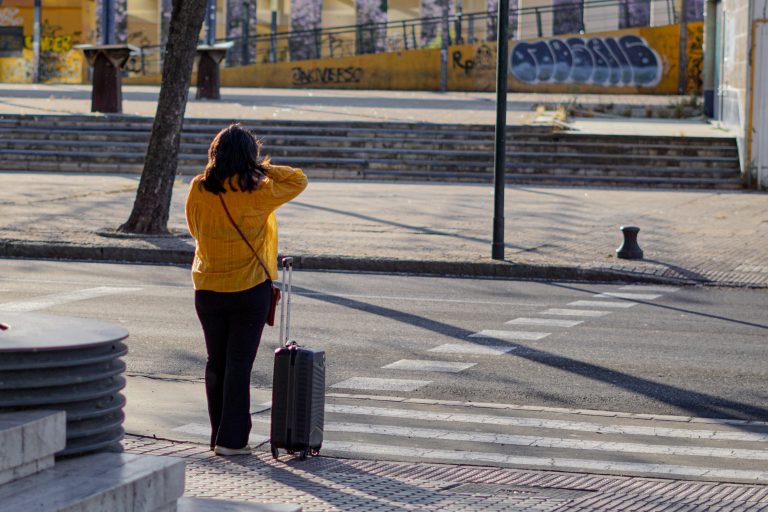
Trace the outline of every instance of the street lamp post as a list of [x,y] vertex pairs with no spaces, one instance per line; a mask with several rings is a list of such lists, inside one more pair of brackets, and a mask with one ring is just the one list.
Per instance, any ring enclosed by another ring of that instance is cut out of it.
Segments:
[[509,0],[499,0],[498,6],[497,31],[497,77],[496,90],[497,94],[494,161],[494,208],[492,254],[493,260],[504,260],[504,209],[505,175],[506,129],[507,94],[508,29],[509,15]]

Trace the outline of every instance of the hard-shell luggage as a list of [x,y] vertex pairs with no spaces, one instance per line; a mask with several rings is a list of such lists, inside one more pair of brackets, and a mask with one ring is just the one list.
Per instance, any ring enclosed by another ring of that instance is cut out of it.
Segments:
[[325,390],[325,351],[300,346],[290,338],[291,288],[293,260],[289,256],[282,260],[283,276],[281,285],[284,299],[281,304],[280,339],[281,346],[275,350],[271,423],[271,451],[274,458],[278,458],[280,449],[284,449],[290,454],[299,453],[299,457],[303,460],[309,455],[318,455],[323,441]]

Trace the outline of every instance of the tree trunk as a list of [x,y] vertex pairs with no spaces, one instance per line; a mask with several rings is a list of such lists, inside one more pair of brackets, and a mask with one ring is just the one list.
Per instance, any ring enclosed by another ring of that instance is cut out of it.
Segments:
[[208,0],[173,0],[173,5],[167,43],[164,55],[162,80],[157,109],[141,178],[132,212],[127,222],[120,227],[118,231],[141,234],[162,234],[168,232],[167,225],[174,180],[177,169],[181,132],[198,40]]

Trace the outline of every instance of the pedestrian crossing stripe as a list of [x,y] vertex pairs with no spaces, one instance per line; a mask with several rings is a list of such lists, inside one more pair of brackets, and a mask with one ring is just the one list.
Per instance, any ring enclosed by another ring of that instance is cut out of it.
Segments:
[[517,349],[518,347],[506,345],[483,345],[476,343],[463,343],[459,344],[445,344],[429,349],[428,352],[432,352],[448,354],[486,355],[496,355],[513,351]]
[[675,292],[680,289],[677,287],[658,285],[628,285],[620,288],[621,290],[636,291],[645,291],[658,292],[671,293]]
[[585,310],[573,309],[564,309],[553,308],[543,311],[542,314],[566,316],[587,317],[598,317],[607,315],[611,313],[610,311]]
[[606,424],[566,420],[544,419],[532,417],[446,412],[435,412],[409,409],[333,404],[326,404],[326,413],[408,419],[416,417],[424,421],[436,421],[518,427],[553,429],[592,433],[647,436],[687,439],[698,439],[712,441],[768,442],[768,433],[752,432],[677,428],[622,424]]
[[768,472],[665,464],[561,458],[516,456],[497,453],[432,449],[416,447],[402,447],[355,442],[324,441],[323,449],[333,454],[366,455],[373,457],[392,457],[398,460],[449,461],[457,463],[469,463],[487,465],[498,465],[510,467],[527,467],[545,469],[590,471],[596,473],[641,473],[668,477],[677,476],[693,478],[720,479],[731,480],[735,479],[759,482],[768,482]]
[[514,331],[490,330],[483,330],[468,336],[471,338],[491,338],[502,339],[512,341],[534,341],[542,339],[550,335],[552,333]]
[[141,288],[131,287],[112,287],[104,286],[99,287],[70,291],[42,296],[26,301],[13,302],[0,304],[0,311],[7,312],[30,312],[48,308],[54,306],[116,294],[132,292],[141,290]]
[[645,294],[633,293],[611,292],[603,292],[605,293],[595,294],[594,297],[599,298],[616,298],[630,300],[653,300],[658,298],[663,295],[657,294]]
[[384,369],[388,369],[410,371],[436,372],[457,373],[476,365],[478,363],[470,363],[427,360],[417,360],[403,359],[389,364],[382,367]]
[[431,383],[431,381],[419,380],[394,379],[363,377],[354,377],[329,386],[332,388],[339,388],[369,390],[394,391],[414,391],[422,387]]
[[[518,435],[489,432],[477,432],[428,428],[406,427],[402,426],[347,422],[327,422],[323,429],[328,432],[339,432],[449,441],[456,441],[464,443],[478,443],[576,450],[650,454],[659,455],[722,458],[735,458],[743,460],[768,460],[768,450],[760,450],[714,447],[618,442],[595,440]],[[254,416],[254,422],[269,423],[271,419],[267,416]]]
[[590,307],[603,308],[607,307],[612,308],[630,308],[638,304],[635,302],[631,302],[627,301],[623,302],[613,301],[598,301],[582,300],[578,300],[568,304],[568,306],[583,307]]
[[552,318],[538,318],[520,317],[506,322],[506,325],[532,325],[552,327],[574,327],[584,322],[580,320],[550,319]]

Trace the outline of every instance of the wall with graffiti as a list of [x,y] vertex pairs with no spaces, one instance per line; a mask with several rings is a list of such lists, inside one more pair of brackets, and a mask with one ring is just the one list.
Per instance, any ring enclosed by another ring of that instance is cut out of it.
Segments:
[[[675,25],[636,28],[586,35],[565,35],[538,40],[514,41],[510,44],[509,90],[520,92],[587,93],[627,93],[676,94],[678,86],[679,27]],[[452,47],[452,79],[450,85],[452,90],[495,90],[495,45],[487,43],[479,46]],[[703,22],[688,24],[688,53],[687,88],[689,92],[697,92],[701,83],[701,50]]]
[[[81,83],[86,65],[81,51],[73,49],[74,45],[80,43],[82,35],[81,30],[83,24],[82,13],[78,2],[70,2],[72,6],[60,1],[57,6],[43,8],[41,32],[40,81],[44,83]],[[32,41],[33,9],[28,5],[13,5],[15,2],[5,1],[0,8],[0,82],[23,83],[31,83],[33,79],[33,50]]]
[[[672,25],[652,28],[637,28],[587,35],[566,35],[538,40],[510,42],[509,91],[525,92],[677,94],[678,76],[679,26]],[[405,90],[439,90],[440,49],[421,49],[385,53],[268,64],[263,63],[222,69],[222,85],[229,86]],[[448,89],[455,91],[494,91],[496,76],[496,48],[494,43],[451,46],[449,50]],[[703,23],[689,23],[688,93],[698,92],[701,82],[701,44]],[[127,78],[126,83],[158,84],[160,76]]]

